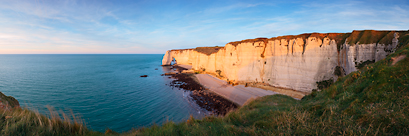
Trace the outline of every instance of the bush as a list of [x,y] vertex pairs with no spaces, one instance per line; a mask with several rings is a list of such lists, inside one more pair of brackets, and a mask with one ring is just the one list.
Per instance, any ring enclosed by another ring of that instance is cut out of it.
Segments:
[[317,82],[316,82],[318,89],[322,90],[323,89],[328,87],[334,82],[333,78],[330,78],[330,79]]
[[219,75],[217,76],[221,76],[221,70],[217,70],[215,72]]
[[343,68],[339,66],[336,66],[334,71],[334,75],[339,76],[343,76],[344,74],[345,73]]
[[355,67],[359,69],[360,69],[369,64],[375,63],[375,60],[369,60],[362,62],[361,60],[361,63],[359,63],[355,62],[356,66]]

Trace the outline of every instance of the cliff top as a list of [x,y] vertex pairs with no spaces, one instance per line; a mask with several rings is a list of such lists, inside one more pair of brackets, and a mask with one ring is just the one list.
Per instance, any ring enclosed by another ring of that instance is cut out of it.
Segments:
[[221,47],[215,46],[217,47],[198,47],[193,50],[197,50],[196,51],[207,55],[209,55],[217,52],[221,49],[225,47]]
[[[317,32],[311,33],[306,33],[298,35],[288,35],[269,38],[263,38],[263,37],[252,39],[248,39],[226,43],[231,45],[236,46],[243,43],[249,43],[262,42],[266,43],[269,41],[285,39],[287,41],[291,39],[301,38],[305,41],[307,39],[311,37],[315,37],[319,39],[329,38],[329,39],[337,41],[336,42],[339,50],[342,44],[346,42],[351,45],[360,44],[380,43],[381,44],[391,44],[395,34],[395,32],[402,33],[409,32],[409,30],[405,31],[401,30],[397,31],[393,30],[355,30],[350,33],[315,33]],[[219,47],[200,47],[189,49],[175,49],[170,51],[175,51],[194,50],[201,53],[208,55],[215,53],[225,47]]]
[[225,47],[214,46],[216,47],[199,47],[188,49],[173,49],[169,51],[181,51],[194,50],[201,53],[208,55],[218,52],[221,49]]
[[262,38],[248,39],[240,41],[236,41],[228,43],[234,46],[237,46],[238,44],[250,42],[258,42],[262,41],[265,42],[269,40],[279,40],[283,39],[288,40],[292,39],[301,38],[304,40],[308,39],[310,37],[315,37],[321,39],[326,38],[326,37],[332,40],[335,40],[339,46],[340,45],[343,44],[347,39],[349,44],[353,45],[358,43],[362,44],[377,43],[386,44],[390,44],[392,41],[395,32],[406,32],[404,31],[373,30],[354,30],[353,32],[349,33],[306,33],[298,35],[291,35],[281,36],[269,38]]

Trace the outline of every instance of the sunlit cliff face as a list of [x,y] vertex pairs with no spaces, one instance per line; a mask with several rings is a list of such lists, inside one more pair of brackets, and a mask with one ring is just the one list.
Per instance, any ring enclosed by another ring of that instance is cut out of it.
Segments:
[[[162,65],[169,65],[173,57],[180,64],[192,65],[193,69],[215,73],[221,70],[220,74],[231,81],[242,82],[251,82],[266,83],[273,86],[288,88],[300,91],[307,92],[317,88],[317,82],[325,80],[335,80],[340,76],[344,75],[357,70],[357,66],[363,63],[374,62],[383,59],[389,54],[393,52],[398,43],[399,32],[391,31],[380,31],[366,30],[364,31],[354,31],[351,33],[332,33],[324,34],[318,33],[295,35],[297,36],[285,36],[270,38],[264,38],[250,39],[226,44],[224,48],[217,47],[202,49],[195,49],[173,50],[167,51],[162,61]],[[334,72],[337,70],[341,72]]]

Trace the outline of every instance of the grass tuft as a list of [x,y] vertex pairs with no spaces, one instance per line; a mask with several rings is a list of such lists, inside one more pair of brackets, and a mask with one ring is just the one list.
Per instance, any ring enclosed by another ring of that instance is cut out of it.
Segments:
[[38,112],[38,110],[31,110],[23,108],[15,108],[12,110],[0,109],[1,114],[0,115],[0,129],[1,127],[0,135],[43,135],[47,136],[48,135],[52,136],[57,135],[97,135],[101,133],[88,130],[81,119],[77,117],[71,112],[71,116],[69,116],[62,111],[58,112],[51,107],[47,107],[50,112],[48,116],[43,115]]

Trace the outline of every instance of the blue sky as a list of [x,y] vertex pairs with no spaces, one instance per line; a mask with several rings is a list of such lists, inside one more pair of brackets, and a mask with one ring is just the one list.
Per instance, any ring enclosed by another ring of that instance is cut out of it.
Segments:
[[0,0],[0,54],[124,54],[157,53],[161,54],[170,49],[191,48],[202,46],[223,46],[228,42],[261,37],[274,37],[284,35],[295,35],[303,33],[319,32],[323,33],[332,32],[350,32],[354,30],[370,29],[381,30],[409,30],[409,1],[405,0],[399,1],[388,0],[370,1],[305,1],[289,0],[285,1],[231,0],[218,1],[204,0],[158,0],[114,0],[110,1],[100,0]]

